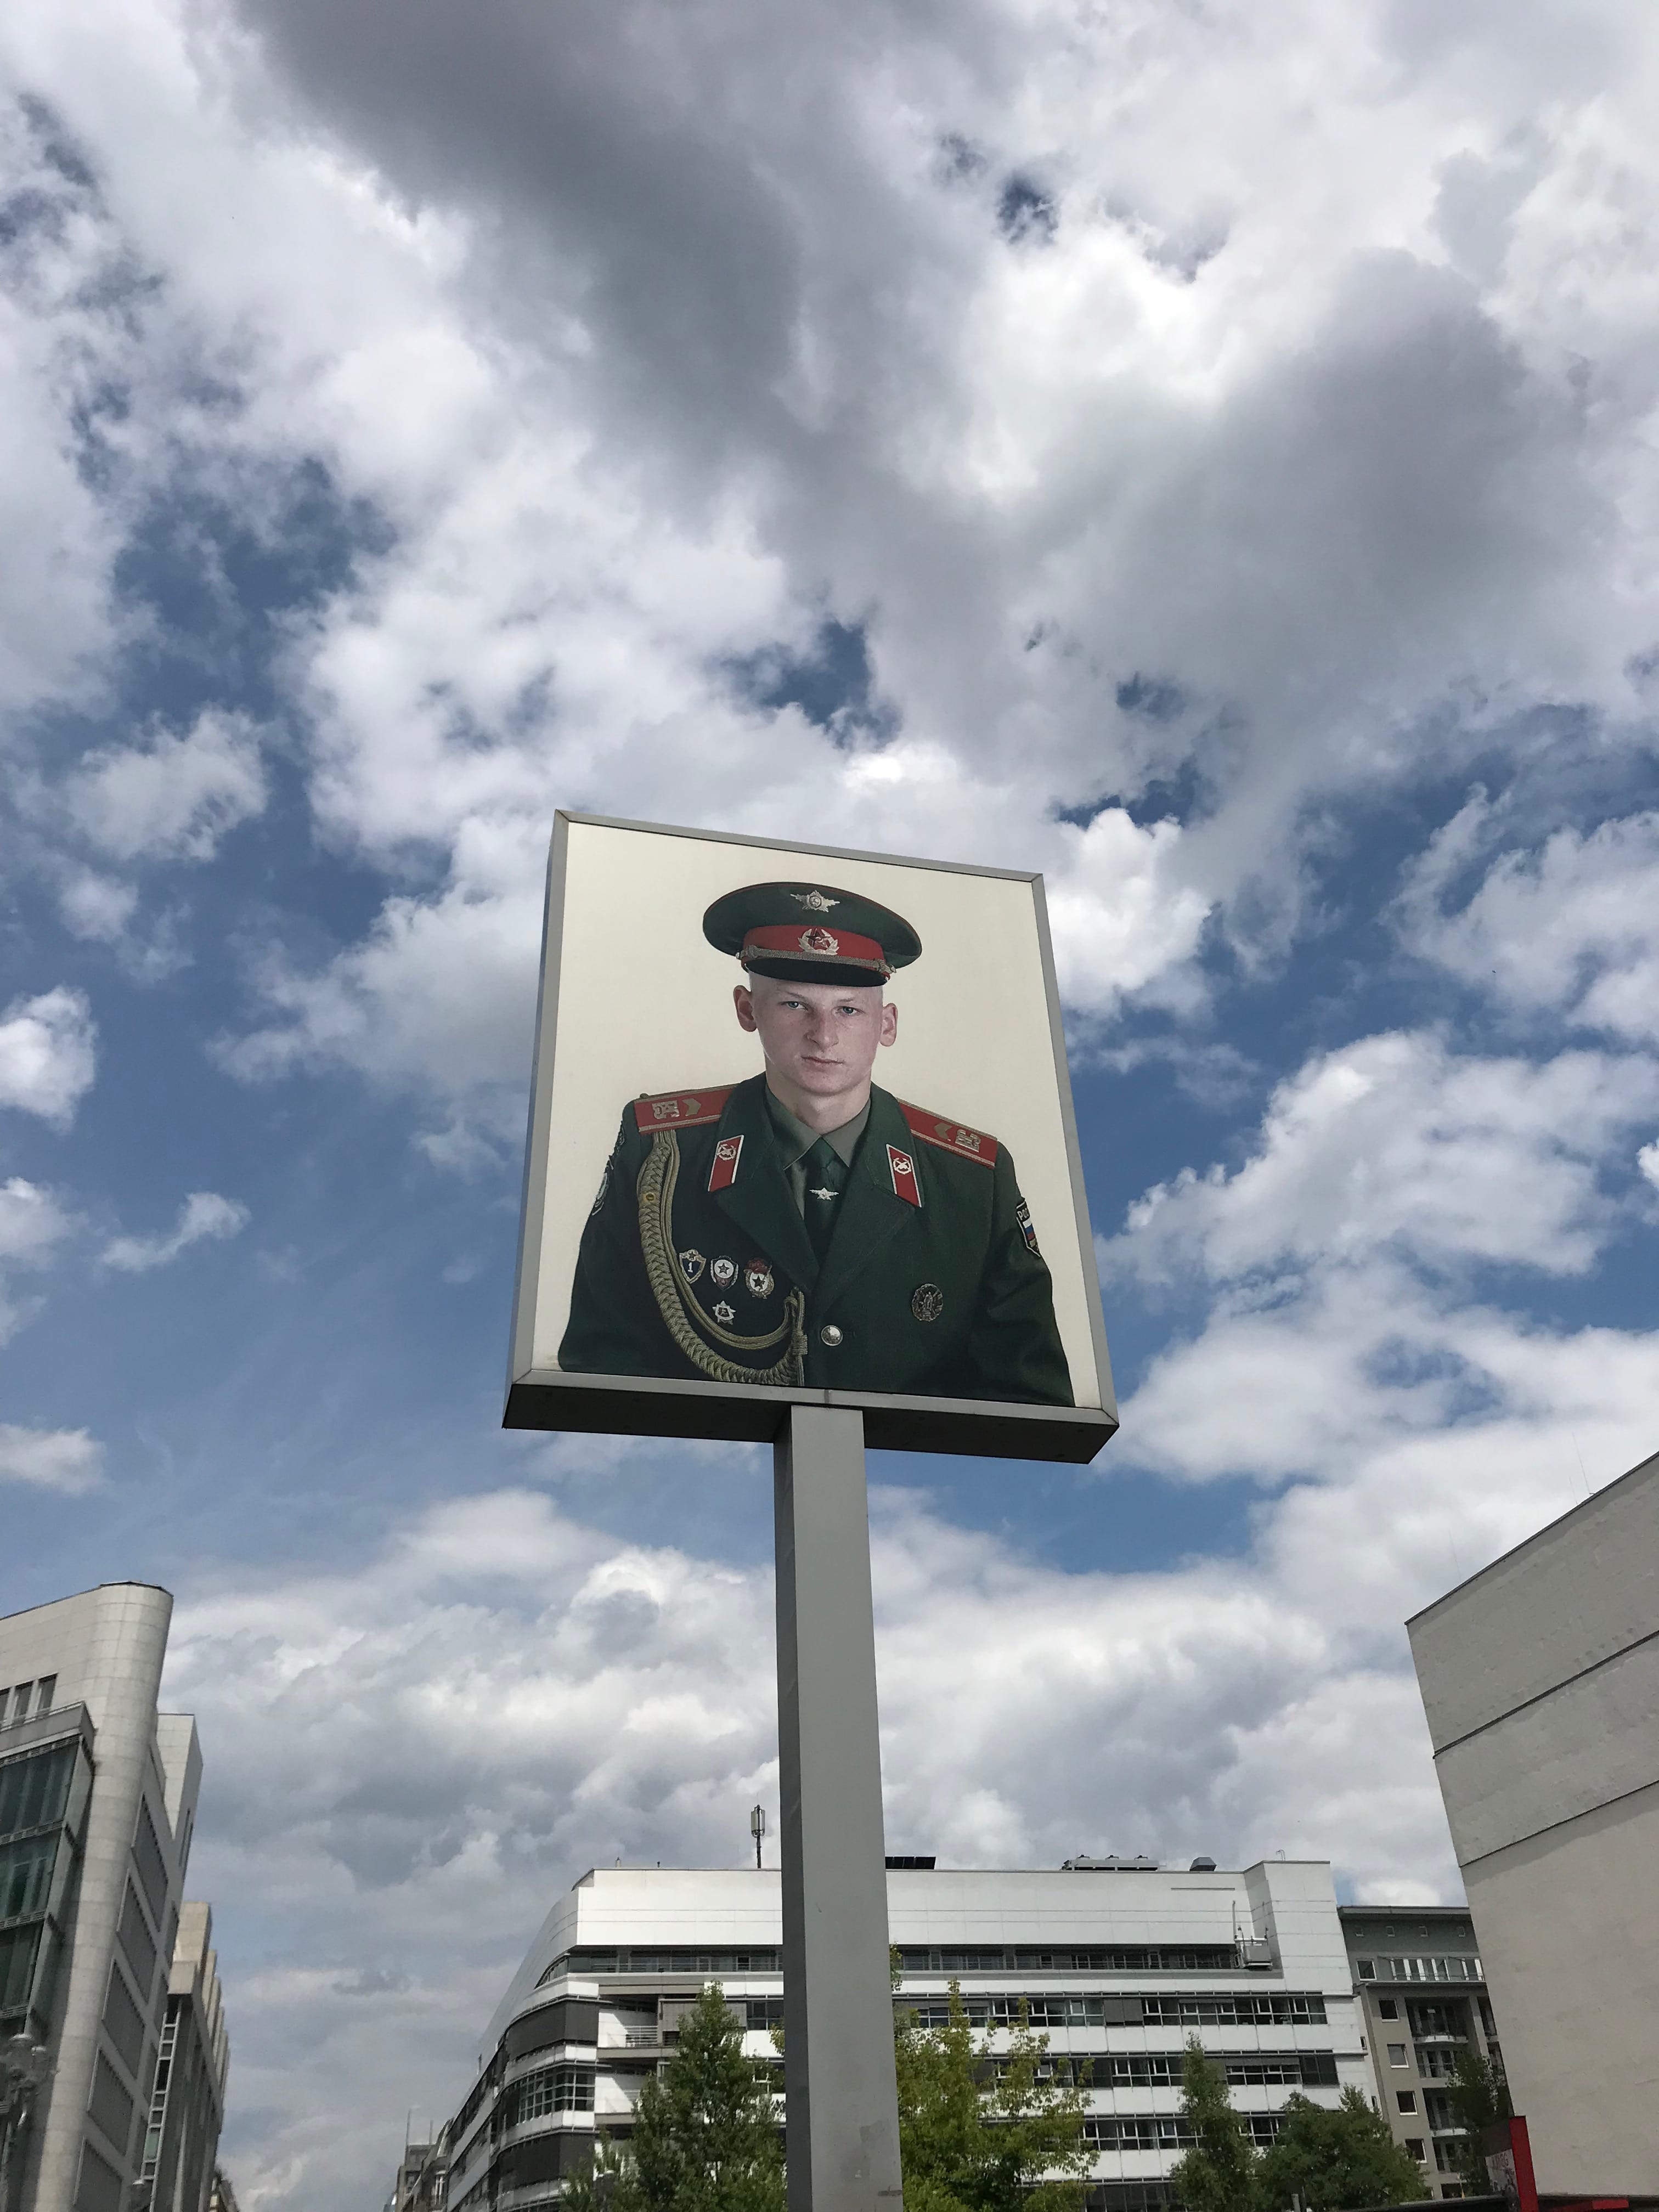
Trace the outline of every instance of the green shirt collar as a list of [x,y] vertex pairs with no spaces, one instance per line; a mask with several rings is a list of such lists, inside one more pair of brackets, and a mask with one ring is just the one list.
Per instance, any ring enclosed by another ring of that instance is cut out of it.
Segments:
[[[767,1086],[763,1094],[786,1170],[794,1167],[817,1142],[819,1134],[800,1121]],[[870,1117],[870,1099],[857,1115],[836,1128],[822,1133],[845,1165],[849,1165]]]

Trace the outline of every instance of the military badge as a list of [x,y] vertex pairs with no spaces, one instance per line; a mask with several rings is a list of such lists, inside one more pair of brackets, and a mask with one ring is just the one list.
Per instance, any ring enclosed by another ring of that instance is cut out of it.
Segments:
[[717,1304],[713,1310],[714,1320],[723,1325],[728,1325],[735,1319],[735,1310],[722,1300]]
[[937,1285],[924,1283],[917,1287],[913,1293],[910,1304],[914,1317],[920,1322],[928,1323],[937,1320],[943,1312],[945,1303],[943,1291]]
[[814,912],[827,913],[842,902],[837,899],[830,898],[815,888],[806,892],[791,891],[789,895],[797,903]]
[[744,1269],[745,1287],[750,1296],[757,1299],[769,1298],[774,1292],[775,1279],[769,1265],[765,1260],[754,1260]]
[[710,1194],[726,1188],[736,1181],[744,1140],[744,1136],[721,1138],[716,1144],[707,1188]]
[[921,1207],[921,1199],[915,1164],[910,1156],[889,1143],[887,1149],[892,1185],[895,1194],[913,1206]]
[[1016,1217],[1027,1248],[1031,1253],[1041,1255],[1030,1208],[1022,1197],[1018,1200],[1016,1210]]
[[799,942],[802,951],[831,957],[840,952],[840,940],[827,929],[821,927],[812,927],[800,933]]
[[682,1272],[688,1284],[696,1282],[702,1272],[705,1265],[704,1256],[694,1248],[690,1248],[679,1253],[678,1257]]
[[735,1281],[738,1272],[737,1265],[730,1257],[722,1256],[714,1259],[710,1264],[709,1271],[712,1283],[722,1289],[728,1287]]

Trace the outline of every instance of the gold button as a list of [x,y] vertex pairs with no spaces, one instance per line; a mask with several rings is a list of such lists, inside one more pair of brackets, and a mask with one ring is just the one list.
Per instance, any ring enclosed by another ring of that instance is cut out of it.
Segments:
[[820,1340],[827,1348],[836,1348],[842,1342],[842,1332],[839,1327],[832,1323],[824,1326],[820,1331]]

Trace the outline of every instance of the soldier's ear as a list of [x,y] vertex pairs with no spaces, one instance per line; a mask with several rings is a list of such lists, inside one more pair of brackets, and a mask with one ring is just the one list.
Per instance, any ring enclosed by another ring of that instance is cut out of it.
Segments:
[[752,994],[745,985],[738,984],[733,988],[733,1001],[738,1020],[743,1030],[752,1033],[757,1030],[753,1005]]
[[883,1046],[890,1046],[896,1042],[898,1024],[898,1008],[891,1001],[884,1001],[881,1011],[880,1042]]

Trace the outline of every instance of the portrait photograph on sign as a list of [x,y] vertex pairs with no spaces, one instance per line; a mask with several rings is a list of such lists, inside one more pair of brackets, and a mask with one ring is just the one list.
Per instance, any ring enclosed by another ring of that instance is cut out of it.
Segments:
[[1106,1440],[1114,1416],[1039,878],[561,815],[554,833],[507,1414],[509,1425],[752,1437],[769,1434],[790,1400],[863,1404],[870,1443],[1081,1459]]

